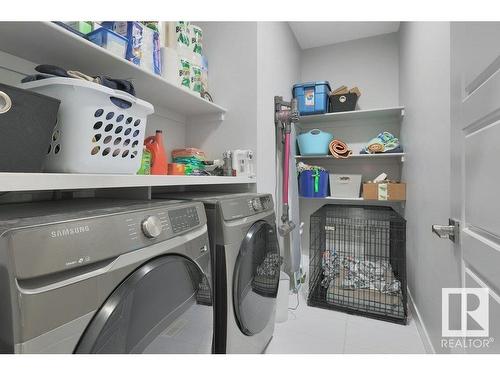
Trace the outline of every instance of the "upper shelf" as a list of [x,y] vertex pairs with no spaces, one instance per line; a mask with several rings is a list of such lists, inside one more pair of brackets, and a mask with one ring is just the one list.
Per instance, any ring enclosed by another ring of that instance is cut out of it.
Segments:
[[365,120],[381,119],[394,120],[400,120],[404,115],[404,106],[399,106],[397,107],[393,107],[365,110],[360,110],[344,112],[329,113],[316,115],[301,116],[298,125],[311,125],[321,123],[332,123],[338,121]]
[[38,64],[52,64],[71,70],[78,70],[91,75],[105,75],[118,78],[131,80],[136,88],[137,96],[158,107],[166,108],[174,112],[187,117],[197,117],[208,114],[217,116],[222,120],[226,109],[208,101],[191,91],[177,86],[167,81],[160,76],[143,69],[124,59],[117,57],[104,49],[51,22],[0,22],[0,50]]
[[0,192],[13,191],[27,191],[89,189],[108,188],[141,187],[168,186],[205,185],[248,184],[253,184],[257,181],[253,178],[225,176],[185,176],[167,175],[163,176],[153,175],[120,175],[98,174],[74,174],[52,173],[12,173],[0,172]]

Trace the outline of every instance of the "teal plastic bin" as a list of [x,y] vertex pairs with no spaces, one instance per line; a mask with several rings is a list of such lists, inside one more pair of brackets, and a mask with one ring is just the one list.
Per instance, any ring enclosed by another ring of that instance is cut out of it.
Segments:
[[329,151],[329,144],[333,139],[333,135],[330,133],[322,131],[318,129],[313,129],[308,132],[300,134],[297,138],[299,147],[300,154],[304,156],[313,155],[328,155]]

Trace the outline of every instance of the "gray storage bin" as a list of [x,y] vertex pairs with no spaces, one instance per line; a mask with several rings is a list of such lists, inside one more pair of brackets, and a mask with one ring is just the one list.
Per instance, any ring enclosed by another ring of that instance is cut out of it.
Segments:
[[57,119],[57,115],[60,101],[50,97],[0,83],[0,172],[41,172],[43,164]]
[[362,175],[358,174],[329,174],[330,186],[330,196],[337,198],[360,198],[360,192]]

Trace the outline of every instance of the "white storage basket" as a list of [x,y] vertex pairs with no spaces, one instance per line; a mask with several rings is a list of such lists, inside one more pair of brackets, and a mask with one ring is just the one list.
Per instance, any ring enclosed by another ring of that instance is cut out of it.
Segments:
[[119,90],[114,90],[95,83],[77,79],[67,78],[48,78],[41,80],[26,83],[19,85],[23,88],[56,98],[61,101],[57,122],[46,157],[44,168],[45,172],[127,174],[135,174],[140,167],[145,133],[147,116],[155,112],[152,105],[129,94]]
[[330,196],[337,198],[359,198],[360,194],[360,191],[362,175],[356,174],[329,174],[330,190]]

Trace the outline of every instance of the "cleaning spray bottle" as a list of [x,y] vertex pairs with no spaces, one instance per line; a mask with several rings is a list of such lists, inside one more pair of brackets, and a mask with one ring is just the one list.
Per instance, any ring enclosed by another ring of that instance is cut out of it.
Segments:
[[146,148],[151,154],[151,175],[168,175],[168,169],[167,158],[163,140],[163,135],[161,130],[156,130],[155,136],[148,137],[144,140],[144,144]]

